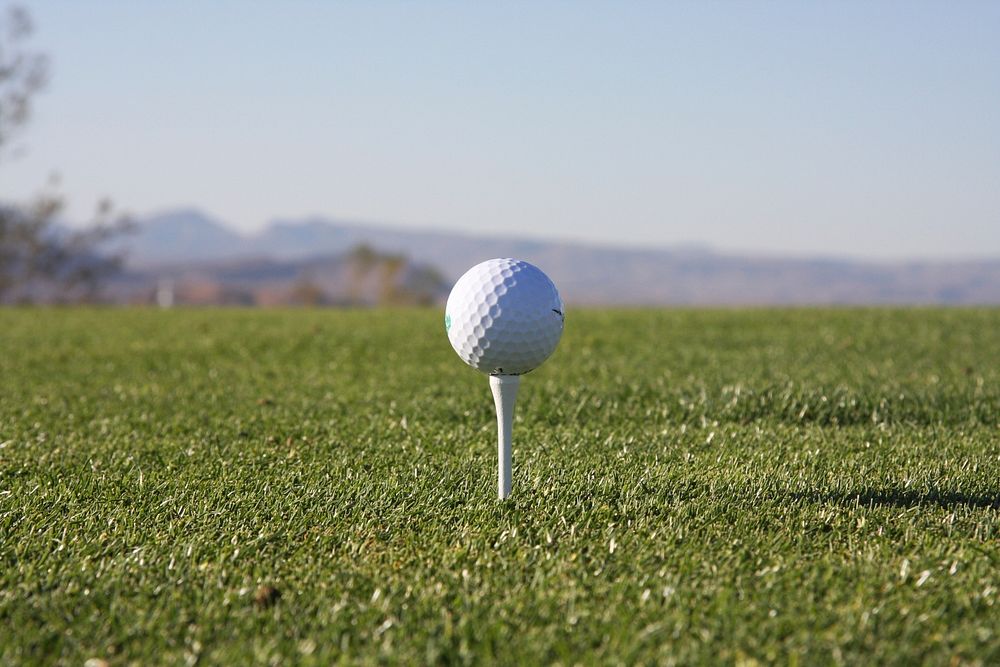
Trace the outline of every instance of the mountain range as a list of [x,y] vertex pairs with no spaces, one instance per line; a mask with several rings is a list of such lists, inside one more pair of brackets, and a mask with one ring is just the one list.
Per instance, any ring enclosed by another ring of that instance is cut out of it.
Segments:
[[688,246],[645,248],[468,235],[443,231],[422,231],[340,221],[318,217],[274,221],[256,234],[244,234],[196,209],[177,209],[137,220],[135,232],[122,241],[133,276],[175,275],[181,268],[207,276],[239,267],[252,273],[254,266],[271,266],[265,261],[281,263],[287,273],[343,255],[360,246],[369,246],[383,253],[399,253],[420,264],[434,266],[451,282],[469,267],[490,257],[511,256],[529,260],[547,271],[569,303],[635,305],[684,304],[1000,304],[1000,260],[878,262],[830,258],[759,257],[717,253],[707,248]]

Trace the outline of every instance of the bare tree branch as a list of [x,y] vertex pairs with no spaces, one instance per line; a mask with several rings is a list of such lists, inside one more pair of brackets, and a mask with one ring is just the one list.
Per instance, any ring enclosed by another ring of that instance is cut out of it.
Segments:
[[0,21],[0,156],[9,146],[10,142],[29,120],[35,94],[44,88],[48,80],[49,64],[46,55],[31,50],[26,43],[34,32],[34,27],[29,14],[23,7],[10,7]]
[[[57,220],[64,207],[63,199],[53,185],[25,206],[0,202],[0,303],[93,301],[99,297],[101,284],[121,267],[122,258],[107,251],[109,239],[130,229],[129,222],[116,218],[109,201],[100,202],[91,225],[83,230],[73,231],[60,226]],[[30,16],[24,8],[13,7],[0,17],[0,158],[10,146],[10,141],[29,121],[35,95],[47,84],[48,62],[45,56],[30,49],[27,41],[34,31]]]

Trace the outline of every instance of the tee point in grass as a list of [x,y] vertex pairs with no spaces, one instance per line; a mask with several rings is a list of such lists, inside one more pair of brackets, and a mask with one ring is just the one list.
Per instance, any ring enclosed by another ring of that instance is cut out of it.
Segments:
[[501,501],[511,494],[511,450],[513,413],[521,375],[535,369],[553,353],[562,335],[564,320],[564,305],[552,281],[538,268],[524,261],[511,259],[491,259],[474,266],[459,279],[451,291],[446,306],[445,325],[449,340],[456,352],[466,363],[489,376],[497,414],[498,432],[498,494]]

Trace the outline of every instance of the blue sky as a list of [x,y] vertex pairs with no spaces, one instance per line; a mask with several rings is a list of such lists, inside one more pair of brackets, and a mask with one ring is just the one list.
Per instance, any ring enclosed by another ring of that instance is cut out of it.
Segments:
[[65,2],[26,2],[38,25],[35,44],[52,55],[53,78],[23,139],[23,155],[0,162],[0,196],[27,197],[57,170],[75,218],[83,218],[102,195],[137,214],[191,204],[249,231],[274,218],[316,214],[410,226],[640,244],[704,243],[722,250],[886,258],[1000,256],[1000,2],[399,3],[387,2]]

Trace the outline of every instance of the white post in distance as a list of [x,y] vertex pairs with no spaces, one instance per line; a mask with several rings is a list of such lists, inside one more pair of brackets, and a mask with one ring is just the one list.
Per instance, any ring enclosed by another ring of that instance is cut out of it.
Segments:
[[520,375],[490,375],[490,386],[494,399],[497,416],[498,436],[498,495],[501,500],[506,499],[511,492],[512,458],[512,431],[515,402],[520,383]]

